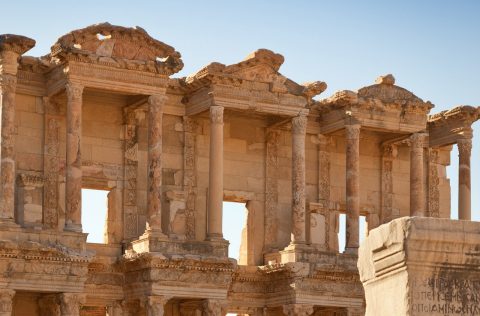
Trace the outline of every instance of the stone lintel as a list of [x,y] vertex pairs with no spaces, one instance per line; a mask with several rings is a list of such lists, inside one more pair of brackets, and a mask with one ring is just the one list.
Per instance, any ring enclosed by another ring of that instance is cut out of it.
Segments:
[[398,315],[444,315],[445,310],[460,310],[459,314],[473,315],[472,311],[480,311],[480,300],[471,299],[478,296],[478,285],[480,281],[480,272],[471,265],[478,265],[480,256],[478,250],[480,223],[475,222],[433,218],[405,217],[394,220],[371,231],[360,247],[358,265],[360,277],[365,289],[367,308],[366,315],[388,315],[394,312]]

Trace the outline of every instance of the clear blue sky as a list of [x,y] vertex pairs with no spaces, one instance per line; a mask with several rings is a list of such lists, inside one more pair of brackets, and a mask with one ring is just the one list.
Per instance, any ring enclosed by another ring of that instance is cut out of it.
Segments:
[[[326,81],[329,87],[323,95],[327,96],[339,89],[356,89],[372,83],[379,74],[393,73],[398,84],[410,90],[423,99],[432,101],[436,105],[432,113],[461,104],[480,105],[480,1],[448,1],[442,0],[406,1],[209,1],[63,1],[7,1],[2,4],[2,18],[0,22],[0,33],[14,33],[28,36],[37,40],[37,46],[29,53],[36,56],[46,54],[57,38],[71,30],[104,21],[125,26],[139,25],[147,30],[152,36],[173,46],[182,53],[185,67],[180,76],[186,75],[215,60],[226,64],[238,62],[255,49],[268,48],[284,55],[286,61],[280,72],[298,82],[317,80]],[[475,219],[480,219],[480,187],[479,176],[480,136],[476,130],[472,160],[472,207]],[[452,154],[452,166],[449,170],[453,196],[452,211],[456,214],[457,169],[456,149]]]

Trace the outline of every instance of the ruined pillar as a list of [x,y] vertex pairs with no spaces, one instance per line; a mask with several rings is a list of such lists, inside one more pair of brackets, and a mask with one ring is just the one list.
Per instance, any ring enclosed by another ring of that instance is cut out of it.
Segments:
[[223,114],[224,108],[221,106],[210,106],[210,147],[209,170],[208,212],[208,239],[223,238],[222,227],[223,195]]
[[283,305],[283,313],[287,316],[309,316],[313,314],[314,310],[313,305],[305,304],[286,304],[288,305]]
[[146,308],[147,316],[163,316],[164,314],[165,305],[171,297],[163,296],[148,296],[147,301]]
[[0,316],[10,316],[12,315],[13,305],[13,298],[15,294],[15,290],[5,289],[0,289]]
[[0,163],[0,174],[1,178],[0,187],[0,222],[14,224],[14,201],[15,179],[15,95],[17,79],[18,61],[19,57],[35,45],[35,41],[26,37],[8,34],[0,35],[0,110],[1,114]]
[[457,141],[459,156],[459,175],[458,182],[459,180],[458,197],[458,218],[461,220],[471,220],[471,180],[470,161],[472,145],[472,140],[469,138],[464,138]]
[[85,295],[80,293],[63,293],[59,295],[60,305],[61,316],[79,316],[80,314],[80,308],[85,302]]
[[147,204],[147,230],[163,235],[162,228],[162,144],[163,106],[167,98],[162,95],[153,95],[148,98],[148,181]]
[[360,205],[359,195],[360,195],[359,179],[360,163],[359,165],[360,157],[359,149],[360,137],[360,130],[361,126],[357,124],[346,126],[346,243],[345,252],[352,253],[356,253],[359,246],[359,227]]
[[410,216],[425,216],[426,212],[425,208],[426,204],[425,196],[424,169],[424,150],[426,134],[424,133],[415,133],[410,138],[411,148],[410,171]]
[[302,114],[292,119],[292,223],[291,244],[304,244],[306,241],[306,216],[305,171],[305,141],[307,121],[307,115]]
[[75,83],[70,82],[66,85],[67,101],[67,116],[66,161],[66,201],[65,224],[65,230],[80,232],[82,231],[81,218],[81,200],[82,178],[81,140],[82,132],[82,104],[83,86]]

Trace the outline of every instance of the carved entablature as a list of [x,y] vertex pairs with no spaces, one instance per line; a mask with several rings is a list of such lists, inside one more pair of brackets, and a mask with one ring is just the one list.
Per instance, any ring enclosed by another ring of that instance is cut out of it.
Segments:
[[458,140],[464,138],[472,138],[472,124],[480,118],[480,107],[477,107],[462,105],[449,110],[443,111],[439,113],[429,116],[428,123],[428,127],[430,138],[430,147],[440,147],[457,143]]
[[315,103],[314,107],[319,111],[321,127],[321,133],[329,133],[341,129],[347,124],[353,121],[360,123],[364,127],[391,132],[406,133],[418,132],[425,129],[427,122],[427,116],[433,105],[430,101],[424,101],[405,89],[395,85],[395,80],[392,75],[380,76],[373,85],[362,88],[355,92],[354,91],[346,90],[336,92],[330,97]]
[[226,65],[215,62],[208,65],[194,74],[182,79],[186,95],[184,102],[187,106],[187,115],[195,114],[204,111],[212,104],[219,105],[232,109],[284,116],[295,116],[313,102],[312,98],[324,91],[327,87],[324,82],[317,81],[300,85],[282,75],[278,71],[284,59],[281,55],[265,49],[260,49],[248,55],[246,59],[236,64]]

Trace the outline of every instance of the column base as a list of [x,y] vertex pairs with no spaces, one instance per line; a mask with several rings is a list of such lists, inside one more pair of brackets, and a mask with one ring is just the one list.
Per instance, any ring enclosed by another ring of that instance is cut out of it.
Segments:
[[68,231],[82,233],[82,225],[80,224],[66,223],[64,229],[66,231]]
[[346,254],[350,255],[354,255],[358,256],[358,249],[360,248],[356,247],[346,247],[343,253]]
[[20,225],[16,223],[14,219],[12,218],[0,218],[0,227],[11,228],[16,228],[20,227]]

